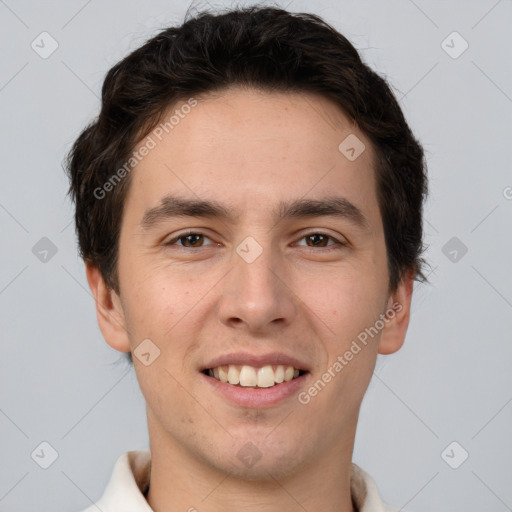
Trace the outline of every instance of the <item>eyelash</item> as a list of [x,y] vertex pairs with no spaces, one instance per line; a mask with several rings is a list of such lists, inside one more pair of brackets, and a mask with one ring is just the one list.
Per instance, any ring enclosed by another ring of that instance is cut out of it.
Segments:
[[[315,235],[319,235],[325,237],[334,241],[336,243],[331,246],[327,247],[319,247],[325,251],[337,250],[348,245],[347,243],[343,242],[328,234],[320,231],[316,231],[305,234],[299,240]],[[211,240],[208,236],[203,233],[194,231],[188,231],[177,236],[170,240],[163,245],[168,246],[172,246],[179,240],[187,237],[193,235],[197,235],[202,236]],[[183,249],[195,250],[203,248],[203,247],[192,248],[181,246],[177,246]],[[316,249],[312,246],[306,246],[306,248],[311,249]]]

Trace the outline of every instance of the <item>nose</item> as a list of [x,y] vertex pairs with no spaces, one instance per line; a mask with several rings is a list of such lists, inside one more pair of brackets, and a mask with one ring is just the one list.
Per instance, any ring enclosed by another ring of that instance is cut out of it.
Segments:
[[296,304],[297,298],[293,291],[293,284],[290,277],[286,272],[286,267],[278,255],[273,253],[270,248],[265,248],[255,260],[245,259],[237,253],[233,253],[233,266],[223,282],[222,295],[218,311],[221,321],[226,325],[232,328],[244,328],[252,332],[261,332],[288,325],[292,322],[297,310]]

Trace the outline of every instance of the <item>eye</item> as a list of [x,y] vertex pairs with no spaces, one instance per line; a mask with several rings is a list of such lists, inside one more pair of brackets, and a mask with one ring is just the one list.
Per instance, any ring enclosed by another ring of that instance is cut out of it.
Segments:
[[170,246],[175,245],[175,242],[181,241],[184,243],[179,247],[190,248],[200,248],[204,245],[201,242],[205,239],[211,240],[207,236],[203,234],[198,232],[191,232],[183,233],[178,236],[173,238],[163,245]]
[[[340,241],[328,234],[320,232],[314,232],[303,236],[300,240],[306,240],[306,245],[310,248],[319,247],[323,248],[328,246],[325,244],[330,240],[335,242],[330,246],[344,246],[347,244]],[[309,244],[310,241],[313,244]]]
[[[172,238],[163,245],[168,246],[176,246],[186,248],[198,249],[205,246],[204,241],[206,239],[212,241],[209,237],[204,234],[199,232],[189,231]],[[306,240],[306,247],[311,248],[320,247],[329,250],[343,247],[347,245],[347,244],[325,233],[319,232],[314,232],[303,236],[300,240]],[[213,243],[205,245],[214,245]],[[299,246],[304,244],[295,244]],[[180,242],[180,244],[176,244],[176,242]]]

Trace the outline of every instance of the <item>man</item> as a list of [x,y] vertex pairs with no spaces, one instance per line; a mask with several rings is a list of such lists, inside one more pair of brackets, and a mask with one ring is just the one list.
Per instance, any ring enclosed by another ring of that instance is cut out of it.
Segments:
[[105,493],[88,511],[297,511],[379,512],[392,510],[382,503],[371,477],[351,461],[359,409],[379,354],[391,354],[402,346],[407,331],[414,279],[425,279],[422,270],[422,207],[427,188],[423,151],[410,130],[386,82],[367,67],[349,41],[316,16],[253,6],[216,15],[203,13],[157,35],[111,69],[104,81],[100,117],[78,137],[68,161],[79,242],[103,335],[110,347],[130,355],[146,403],[150,451],[127,452],[119,458]]

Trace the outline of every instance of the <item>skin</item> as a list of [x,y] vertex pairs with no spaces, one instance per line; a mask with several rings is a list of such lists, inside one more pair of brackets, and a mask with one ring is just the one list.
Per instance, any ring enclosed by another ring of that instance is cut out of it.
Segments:
[[[134,356],[134,368],[145,399],[152,457],[151,483],[147,501],[156,512],[184,511],[194,507],[201,512],[226,511],[292,512],[297,510],[354,511],[350,496],[350,468],[359,409],[379,354],[390,354],[402,347],[409,321],[413,276],[410,272],[393,294],[389,293],[386,248],[376,193],[372,144],[335,103],[317,94],[266,92],[232,87],[220,93],[198,97],[198,103],[133,170],[122,221],[119,249],[119,295],[107,287],[97,267],[87,264],[87,277],[96,301],[99,325],[108,345],[122,352],[132,351],[147,337],[160,349],[160,356],[147,367]],[[226,351],[283,352],[309,363],[306,391],[347,349],[360,332],[373,324],[396,301],[402,310],[305,406],[293,395],[275,406],[257,409],[235,406],[206,385],[198,373],[202,365]],[[369,222],[366,230],[343,218],[322,216],[274,221],[270,213],[278,202],[304,198],[321,200],[335,191],[357,206]],[[145,210],[159,205],[161,198],[169,192],[188,198],[218,200],[232,212],[232,219],[190,217],[170,218],[145,231],[140,224]],[[355,134],[367,147],[355,161],[349,161],[337,147],[350,134]],[[249,235],[264,249],[256,260],[249,264],[235,252],[238,245]],[[262,458],[249,469],[235,455],[249,441],[257,446]],[[164,244],[189,228],[205,237],[179,238],[172,247]],[[327,234],[315,246],[315,233]]]

